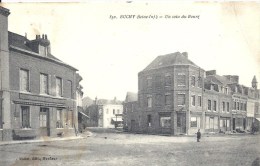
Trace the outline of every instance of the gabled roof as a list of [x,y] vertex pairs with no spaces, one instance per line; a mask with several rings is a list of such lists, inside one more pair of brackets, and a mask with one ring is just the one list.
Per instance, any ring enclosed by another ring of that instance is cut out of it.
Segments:
[[102,99],[98,99],[97,101],[97,105],[118,105],[122,104],[122,102],[118,100],[114,100]]
[[208,80],[210,80],[215,83],[219,85],[227,85],[233,83],[229,81],[226,77],[218,75],[210,75],[205,78]]
[[151,70],[152,69],[156,69],[169,66],[178,65],[191,65],[195,66],[199,68],[196,64],[189,60],[187,56],[179,52],[175,52],[175,53],[168,54],[159,56],[148,65],[143,71]]
[[[15,48],[15,50],[20,50],[18,51],[26,52],[28,54],[34,55],[38,55],[38,53],[32,50],[26,43],[32,42],[29,40],[24,36],[8,31],[8,43],[10,48]],[[48,53],[49,54],[45,57],[39,56],[37,57],[45,59],[47,60],[50,60],[57,63],[70,68],[77,71],[77,69],[65,63],[54,56],[52,54]]]
[[137,93],[131,92],[127,92],[127,93],[126,97],[125,102],[130,102],[137,101],[138,100],[138,96]]

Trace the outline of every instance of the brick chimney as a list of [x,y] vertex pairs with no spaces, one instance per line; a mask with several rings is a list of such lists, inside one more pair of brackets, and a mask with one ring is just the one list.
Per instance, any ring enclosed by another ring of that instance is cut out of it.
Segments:
[[206,76],[215,75],[216,75],[216,70],[208,70],[210,71],[206,71]]

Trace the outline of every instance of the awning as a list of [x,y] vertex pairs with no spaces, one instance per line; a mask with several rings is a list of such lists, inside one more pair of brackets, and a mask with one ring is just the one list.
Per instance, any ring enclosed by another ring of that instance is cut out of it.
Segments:
[[260,121],[260,118],[255,118],[259,121]]
[[112,120],[118,122],[122,122],[122,120],[123,122],[122,117],[116,117],[118,118],[113,117]]
[[88,118],[89,118],[89,116],[82,112],[78,111],[79,113]]

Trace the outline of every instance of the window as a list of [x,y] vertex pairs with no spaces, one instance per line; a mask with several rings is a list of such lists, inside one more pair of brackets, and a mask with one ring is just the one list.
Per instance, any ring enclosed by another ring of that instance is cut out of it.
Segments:
[[162,105],[161,101],[162,99],[162,95],[158,94],[156,94],[155,99],[155,103],[157,106],[161,106]]
[[148,88],[152,88],[152,77],[147,77],[147,86]]
[[62,79],[58,77],[56,77],[56,96],[62,96]]
[[202,104],[202,97],[200,96],[198,96],[198,104],[201,108]]
[[171,84],[171,76],[170,75],[166,75],[165,78],[165,86],[170,86]]
[[241,109],[240,108],[240,104],[241,103],[237,102],[237,110]]
[[225,94],[228,94],[228,88],[225,88]]
[[180,86],[185,86],[186,84],[186,78],[185,74],[179,73],[177,77],[177,85]]
[[211,110],[211,100],[208,100],[208,110]]
[[191,76],[191,86],[193,86],[194,88],[195,84],[195,76]]
[[235,103],[233,105],[233,109],[236,110],[236,101],[232,102]]
[[113,114],[115,114],[115,109],[113,109]]
[[147,123],[150,128],[152,120],[152,119],[151,115],[147,115]]
[[225,102],[222,102],[222,110],[224,113],[225,109]]
[[243,103],[240,103],[240,110],[243,110]]
[[244,110],[247,111],[247,103],[245,103],[244,106]]
[[22,128],[30,128],[30,111],[29,106],[21,106],[21,110],[22,120]]
[[195,106],[195,95],[192,95],[191,98],[192,106]]
[[155,79],[155,86],[158,88],[160,88],[161,84],[161,76],[156,76]]
[[217,109],[217,102],[215,101],[214,100],[213,111],[216,111]]
[[68,85],[68,97],[73,99],[73,95],[72,86],[72,81],[69,80],[67,81]]
[[29,71],[24,69],[20,69],[20,90],[25,92],[29,92]]
[[40,118],[39,116],[40,127],[47,127],[47,120],[48,108],[40,108],[40,116],[39,114]]
[[171,95],[170,94],[166,94],[165,97],[165,105],[171,105]]
[[227,102],[227,111],[228,113],[230,108],[229,107],[229,102]]
[[202,82],[202,78],[200,76],[198,79],[198,87],[201,88],[202,88],[202,84],[203,86]]
[[177,99],[177,105],[185,105],[185,94],[178,94]]
[[48,94],[48,75],[46,74],[40,74],[40,93],[43,94]]
[[200,117],[191,117],[190,122],[190,126],[193,127],[200,127]]
[[171,117],[160,117],[160,126],[163,128],[170,128],[171,126]]
[[150,109],[152,106],[152,98],[153,97],[149,96],[147,98],[147,105]]
[[61,109],[57,109],[57,117],[56,128],[63,128],[63,121],[62,110]]

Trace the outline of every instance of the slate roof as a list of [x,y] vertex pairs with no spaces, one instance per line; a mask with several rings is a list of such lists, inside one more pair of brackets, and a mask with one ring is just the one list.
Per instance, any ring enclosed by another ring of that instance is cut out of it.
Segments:
[[[27,51],[37,54],[39,53],[33,51],[28,45],[25,44],[34,40],[29,40],[24,36],[8,31],[8,43],[9,47],[12,46],[16,47],[23,50]],[[49,53],[48,52],[47,59],[50,59],[54,61],[54,62],[58,62],[60,64],[71,68],[75,70],[78,70],[73,67],[65,63],[51,54]],[[40,56],[39,57],[40,59]]]
[[127,93],[126,97],[125,102],[133,102],[138,100],[138,96],[137,93],[131,92],[127,92]]
[[206,77],[206,80],[209,80],[215,83],[215,84],[222,85],[226,85],[231,84],[233,83],[226,78],[226,77],[218,75],[210,75]]
[[152,69],[156,69],[169,66],[178,65],[191,65],[195,66],[199,68],[196,64],[189,60],[187,56],[184,55],[179,52],[175,52],[175,53],[168,54],[159,56],[148,65],[143,71],[151,70]]

